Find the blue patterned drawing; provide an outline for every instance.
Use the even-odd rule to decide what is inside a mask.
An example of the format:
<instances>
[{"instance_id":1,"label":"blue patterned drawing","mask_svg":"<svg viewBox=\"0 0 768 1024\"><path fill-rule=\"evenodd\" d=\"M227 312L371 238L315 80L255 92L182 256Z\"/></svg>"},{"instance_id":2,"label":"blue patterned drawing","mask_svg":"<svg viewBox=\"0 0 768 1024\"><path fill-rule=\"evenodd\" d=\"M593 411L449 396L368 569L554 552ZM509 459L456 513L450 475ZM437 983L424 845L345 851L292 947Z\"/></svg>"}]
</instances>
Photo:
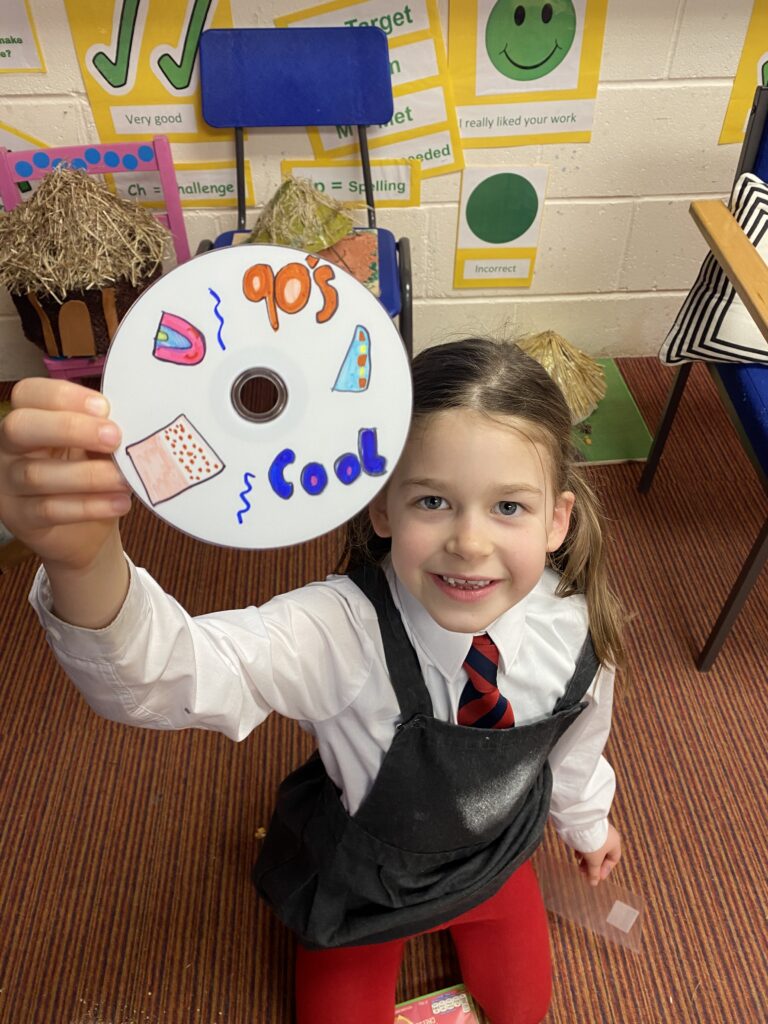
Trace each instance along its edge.
<instances>
[{"instance_id":1,"label":"blue patterned drawing","mask_svg":"<svg viewBox=\"0 0 768 1024\"><path fill-rule=\"evenodd\" d=\"M357 325L353 333L353 337L339 371L332 390L343 392L361 392L366 390L369 384L371 372L370 333L364 325Z\"/></svg>"}]
</instances>

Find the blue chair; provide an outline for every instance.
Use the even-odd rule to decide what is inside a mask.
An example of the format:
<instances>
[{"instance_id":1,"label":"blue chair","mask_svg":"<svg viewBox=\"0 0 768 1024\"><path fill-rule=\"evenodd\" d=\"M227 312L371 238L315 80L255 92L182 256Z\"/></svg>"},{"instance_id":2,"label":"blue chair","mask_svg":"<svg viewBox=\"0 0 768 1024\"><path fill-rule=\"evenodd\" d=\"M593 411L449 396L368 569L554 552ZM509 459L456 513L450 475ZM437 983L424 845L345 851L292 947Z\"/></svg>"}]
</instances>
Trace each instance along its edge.
<instances>
[{"instance_id":1,"label":"blue chair","mask_svg":"<svg viewBox=\"0 0 768 1024\"><path fill-rule=\"evenodd\" d=\"M763 336L768 340L768 268L726 206L720 200L699 200L691 203L691 213L717 261L732 284ZM768 365L706 362L726 410L768 496ZM768 557L768 515L696 662L698 669L703 672L710 669ZM749 171L768 182L768 87L757 87L735 180ZM693 363L687 361L676 373L645 468L638 485L643 494L650 489Z\"/></svg>"},{"instance_id":2,"label":"blue chair","mask_svg":"<svg viewBox=\"0 0 768 1024\"><path fill-rule=\"evenodd\" d=\"M244 160L244 129L262 127L353 126L357 128L368 215L368 226L377 229L381 302L398 325L408 353L412 355L412 285L409 241L377 226L366 131L367 125L388 123L394 111L387 39L381 30L374 27L349 28L213 29L202 32L199 51L203 119L213 127L234 129L238 211L237 229L220 235L213 244L216 248L232 244L237 232L246 231L246 198Z\"/></svg>"}]
</instances>

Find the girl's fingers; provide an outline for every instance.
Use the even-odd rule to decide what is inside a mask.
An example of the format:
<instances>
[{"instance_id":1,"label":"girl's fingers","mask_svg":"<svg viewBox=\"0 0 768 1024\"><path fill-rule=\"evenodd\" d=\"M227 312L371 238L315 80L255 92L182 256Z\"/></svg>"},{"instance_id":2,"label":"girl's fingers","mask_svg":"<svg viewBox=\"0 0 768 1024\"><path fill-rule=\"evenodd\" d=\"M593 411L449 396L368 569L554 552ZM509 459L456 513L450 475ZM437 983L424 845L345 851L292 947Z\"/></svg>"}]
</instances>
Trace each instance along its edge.
<instances>
[{"instance_id":1,"label":"girl's fingers","mask_svg":"<svg viewBox=\"0 0 768 1024\"><path fill-rule=\"evenodd\" d=\"M121 435L117 425L103 417L75 411L51 411L46 409L20 407L13 410L4 418L0 435L0 448L11 454L22 454L41 449L62 449L73 448L102 453L111 453L119 446Z\"/></svg>"},{"instance_id":2,"label":"girl's fingers","mask_svg":"<svg viewBox=\"0 0 768 1024\"><path fill-rule=\"evenodd\" d=\"M112 519L124 515L131 509L131 495L124 493L102 494L92 497L83 497L79 495L59 495L27 500L25 504L25 523L32 530Z\"/></svg>"},{"instance_id":3,"label":"girl's fingers","mask_svg":"<svg viewBox=\"0 0 768 1024\"><path fill-rule=\"evenodd\" d=\"M31 408L47 409L53 411L65 411L80 412L105 417L109 412L109 402L98 392L70 381L46 378L25 378L14 386L11 396L12 409Z\"/></svg>"},{"instance_id":4,"label":"girl's fingers","mask_svg":"<svg viewBox=\"0 0 768 1024\"><path fill-rule=\"evenodd\" d=\"M94 494L124 491L128 493L130 489L112 459L101 456L74 460L51 459L47 458L9 460L7 478L15 495L72 494Z\"/></svg>"}]
</instances>

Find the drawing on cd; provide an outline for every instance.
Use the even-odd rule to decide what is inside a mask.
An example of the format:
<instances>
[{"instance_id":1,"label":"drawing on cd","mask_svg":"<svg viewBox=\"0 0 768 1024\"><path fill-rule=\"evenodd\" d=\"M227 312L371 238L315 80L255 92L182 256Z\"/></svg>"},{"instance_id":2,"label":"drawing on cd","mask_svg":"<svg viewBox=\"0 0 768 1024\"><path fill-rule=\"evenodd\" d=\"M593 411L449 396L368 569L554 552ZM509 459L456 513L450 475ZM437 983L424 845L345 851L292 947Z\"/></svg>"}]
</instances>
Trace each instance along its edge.
<instances>
[{"instance_id":1,"label":"drawing on cd","mask_svg":"<svg viewBox=\"0 0 768 1024\"><path fill-rule=\"evenodd\" d=\"M353 333L353 337L338 373L334 386L333 391L358 393L366 390L370 382L371 370L371 348L370 333L364 325L357 325Z\"/></svg>"},{"instance_id":2,"label":"drawing on cd","mask_svg":"<svg viewBox=\"0 0 768 1024\"><path fill-rule=\"evenodd\" d=\"M338 307L339 299L337 290L331 283L335 278L334 268L328 263L320 263L316 256L308 255L304 260L312 270L312 275L303 263L291 262L276 271L269 263L254 264L246 270L243 277L243 293L250 302L257 303L264 302L268 320L273 331L278 331L280 326L279 314L293 315L305 309L314 291L314 301L322 303L315 315L315 321L320 324L325 323L333 317Z\"/></svg>"},{"instance_id":3,"label":"drawing on cd","mask_svg":"<svg viewBox=\"0 0 768 1024\"><path fill-rule=\"evenodd\" d=\"M202 332L187 320L175 314L163 311L155 334L153 354L158 360L184 366L196 365L202 361L206 352L205 338Z\"/></svg>"},{"instance_id":4,"label":"drawing on cd","mask_svg":"<svg viewBox=\"0 0 768 1024\"><path fill-rule=\"evenodd\" d=\"M219 322L219 326L217 330L217 340L222 351L226 351L226 346L222 338L222 329L224 326L224 319L219 310L221 302L221 298L213 289L209 287L209 294L215 299L214 314Z\"/></svg>"},{"instance_id":5,"label":"drawing on cd","mask_svg":"<svg viewBox=\"0 0 768 1024\"><path fill-rule=\"evenodd\" d=\"M224 463L183 413L151 435L126 447L126 451L145 489L151 504L155 506L217 476L225 469Z\"/></svg>"},{"instance_id":6,"label":"drawing on cd","mask_svg":"<svg viewBox=\"0 0 768 1024\"><path fill-rule=\"evenodd\" d=\"M253 490L252 481L256 478L253 473L246 471L243 476L244 488L239 494L243 504L242 508L237 511L237 516L238 524L242 525L243 519L245 515L252 508L247 496Z\"/></svg>"}]
</instances>

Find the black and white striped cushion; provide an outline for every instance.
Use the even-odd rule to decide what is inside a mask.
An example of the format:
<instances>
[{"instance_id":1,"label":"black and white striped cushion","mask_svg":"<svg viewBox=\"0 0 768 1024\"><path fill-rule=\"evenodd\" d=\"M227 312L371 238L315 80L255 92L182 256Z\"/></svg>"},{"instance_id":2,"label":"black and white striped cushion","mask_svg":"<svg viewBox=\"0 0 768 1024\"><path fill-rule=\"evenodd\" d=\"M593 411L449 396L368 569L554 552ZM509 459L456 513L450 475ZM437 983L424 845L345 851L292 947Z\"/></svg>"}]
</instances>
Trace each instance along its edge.
<instances>
[{"instance_id":1,"label":"black and white striped cushion","mask_svg":"<svg viewBox=\"0 0 768 1024\"><path fill-rule=\"evenodd\" d=\"M768 345L711 252L705 257L699 274L661 348L659 356L663 362L672 364L693 360L768 364ZM768 264L768 185L755 175L743 174L734 188L730 206L735 218L764 260Z\"/></svg>"}]
</instances>

